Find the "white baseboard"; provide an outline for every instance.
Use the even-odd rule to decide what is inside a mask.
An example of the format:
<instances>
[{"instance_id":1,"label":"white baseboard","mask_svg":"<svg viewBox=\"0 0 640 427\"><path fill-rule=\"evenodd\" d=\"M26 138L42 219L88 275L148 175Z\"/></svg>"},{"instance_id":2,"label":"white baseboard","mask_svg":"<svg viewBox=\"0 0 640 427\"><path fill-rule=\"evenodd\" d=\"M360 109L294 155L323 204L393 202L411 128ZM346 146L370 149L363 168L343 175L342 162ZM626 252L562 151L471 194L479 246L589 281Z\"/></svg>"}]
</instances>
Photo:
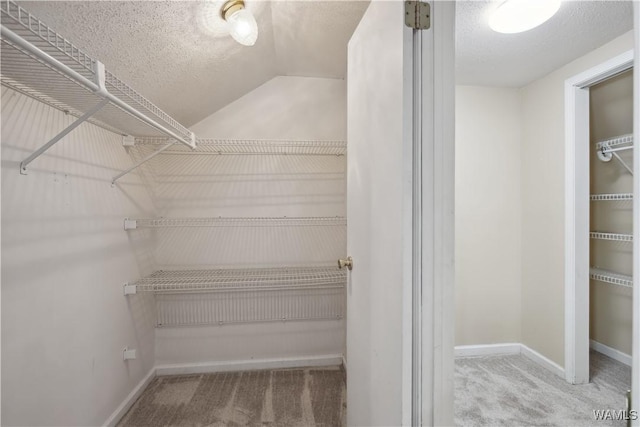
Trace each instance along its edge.
<instances>
[{"instance_id":1,"label":"white baseboard","mask_svg":"<svg viewBox=\"0 0 640 427\"><path fill-rule=\"evenodd\" d=\"M103 425L108 427L115 426L132 406L155 377L156 375L156 368L152 367L149 372L138 384L118 407L107 420Z\"/></svg>"},{"instance_id":2,"label":"white baseboard","mask_svg":"<svg viewBox=\"0 0 640 427\"><path fill-rule=\"evenodd\" d=\"M231 361L211 362L188 364L169 364L156 366L156 376L192 374L218 372L289 368L309 367L339 365L344 362L341 354L334 355L314 356L295 358L271 359L257 359L237 361Z\"/></svg>"},{"instance_id":3,"label":"white baseboard","mask_svg":"<svg viewBox=\"0 0 640 427\"><path fill-rule=\"evenodd\" d=\"M486 356L511 355L520 354L564 379L564 368L536 351L521 343L504 343L502 344L474 345L460 346L456 346L454 352L455 357L469 357Z\"/></svg>"},{"instance_id":4,"label":"white baseboard","mask_svg":"<svg viewBox=\"0 0 640 427\"><path fill-rule=\"evenodd\" d=\"M523 344L521 354L525 357L536 363L541 366L547 369L553 373L564 379L565 377L565 372L564 368L545 356Z\"/></svg>"},{"instance_id":5,"label":"white baseboard","mask_svg":"<svg viewBox=\"0 0 640 427\"><path fill-rule=\"evenodd\" d=\"M470 357L496 355L502 355L521 354L521 343L502 343L500 344L474 345L456 346L454 350L454 357Z\"/></svg>"},{"instance_id":6,"label":"white baseboard","mask_svg":"<svg viewBox=\"0 0 640 427\"><path fill-rule=\"evenodd\" d=\"M628 366L632 366L632 356L629 355L618 350L598 342L590 339L590 348L609 357L622 363Z\"/></svg>"}]
</instances>

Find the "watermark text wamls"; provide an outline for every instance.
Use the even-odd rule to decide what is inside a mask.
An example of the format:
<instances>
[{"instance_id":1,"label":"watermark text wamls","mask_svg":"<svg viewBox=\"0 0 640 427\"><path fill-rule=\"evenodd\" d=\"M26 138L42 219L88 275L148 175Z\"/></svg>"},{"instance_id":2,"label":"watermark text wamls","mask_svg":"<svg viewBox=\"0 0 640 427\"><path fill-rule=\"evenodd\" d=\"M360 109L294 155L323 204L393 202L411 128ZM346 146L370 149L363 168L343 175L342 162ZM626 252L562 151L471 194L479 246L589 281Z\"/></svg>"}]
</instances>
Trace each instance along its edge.
<instances>
[{"instance_id":1,"label":"watermark text wamls","mask_svg":"<svg viewBox=\"0 0 640 427\"><path fill-rule=\"evenodd\" d=\"M633 420L638 420L639 416L638 411L634 410L621 410L603 409L598 410L594 410L593 413L594 418L599 421L612 420L626 421Z\"/></svg>"}]
</instances>

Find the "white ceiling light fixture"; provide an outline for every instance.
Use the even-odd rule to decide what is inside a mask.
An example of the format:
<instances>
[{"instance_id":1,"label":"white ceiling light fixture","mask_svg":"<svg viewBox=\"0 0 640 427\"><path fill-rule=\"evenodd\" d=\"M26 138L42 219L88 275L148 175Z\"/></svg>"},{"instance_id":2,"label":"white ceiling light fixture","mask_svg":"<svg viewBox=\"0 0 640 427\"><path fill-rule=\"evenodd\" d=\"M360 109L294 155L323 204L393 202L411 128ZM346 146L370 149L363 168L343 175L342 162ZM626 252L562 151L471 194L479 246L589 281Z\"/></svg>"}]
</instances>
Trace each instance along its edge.
<instances>
[{"instance_id":1,"label":"white ceiling light fixture","mask_svg":"<svg viewBox=\"0 0 640 427\"><path fill-rule=\"evenodd\" d=\"M253 46L257 40L258 32L257 22L251 12L245 8L244 0L229 0L222 6L222 16L229 25L229 31L231 36L239 43L246 46Z\"/></svg>"},{"instance_id":2,"label":"white ceiling light fixture","mask_svg":"<svg viewBox=\"0 0 640 427\"><path fill-rule=\"evenodd\" d=\"M489 25L494 31L507 34L523 32L534 28L542 24L551 18L559 9L561 5L561 0L506 0L493 12L489 20Z\"/></svg>"}]
</instances>

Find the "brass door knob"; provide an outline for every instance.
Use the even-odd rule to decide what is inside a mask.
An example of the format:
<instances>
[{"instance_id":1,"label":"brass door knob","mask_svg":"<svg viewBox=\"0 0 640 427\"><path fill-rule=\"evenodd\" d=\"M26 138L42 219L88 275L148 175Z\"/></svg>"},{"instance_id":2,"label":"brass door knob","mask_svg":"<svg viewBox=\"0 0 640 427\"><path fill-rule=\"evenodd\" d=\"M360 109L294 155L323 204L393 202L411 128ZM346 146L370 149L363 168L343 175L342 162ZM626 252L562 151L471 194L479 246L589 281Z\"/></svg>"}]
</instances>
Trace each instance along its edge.
<instances>
[{"instance_id":1,"label":"brass door knob","mask_svg":"<svg viewBox=\"0 0 640 427\"><path fill-rule=\"evenodd\" d=\"M347 266L348 270L352 270L353 266L353 260L351 256L349 256L345 259L339 259L338 261L338 265L340 269L341 269Z\"/></svg>"}]
</instances>

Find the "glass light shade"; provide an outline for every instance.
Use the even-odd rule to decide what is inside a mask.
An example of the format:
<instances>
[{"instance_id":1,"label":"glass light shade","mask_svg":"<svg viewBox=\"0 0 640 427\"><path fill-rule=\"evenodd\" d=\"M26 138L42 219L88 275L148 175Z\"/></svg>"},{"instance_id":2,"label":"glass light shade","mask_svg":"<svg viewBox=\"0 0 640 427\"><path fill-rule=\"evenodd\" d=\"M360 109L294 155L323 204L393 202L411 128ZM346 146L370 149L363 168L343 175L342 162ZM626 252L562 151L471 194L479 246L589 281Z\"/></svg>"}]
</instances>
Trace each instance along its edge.
<instances>
[{"instance_id":1,"label":"glass light shade","mask_svg":"<svg viewBox=\"0 0 640 427\"><path fill-rule=\"evenodd\" d=\"M561 0L505 0L493 13L489 21L489 25L494 31L502 33L517 33L526 31L534 28L542 24L552 17L559 9L561 4Z\"/></svg>"},{"instance_id":2,"label":"glass light shade","mask_svg":"<svg viewBox=\"0 0 640 427\"><path fill-rule=\"evenodd\" d=\"M244 8L243 8L226 17L226 19L230 28L230 35L239 43L246 46L253 46L257 40L258 32L257 23L251 12Z\"/></svg>"}]
</instances>

